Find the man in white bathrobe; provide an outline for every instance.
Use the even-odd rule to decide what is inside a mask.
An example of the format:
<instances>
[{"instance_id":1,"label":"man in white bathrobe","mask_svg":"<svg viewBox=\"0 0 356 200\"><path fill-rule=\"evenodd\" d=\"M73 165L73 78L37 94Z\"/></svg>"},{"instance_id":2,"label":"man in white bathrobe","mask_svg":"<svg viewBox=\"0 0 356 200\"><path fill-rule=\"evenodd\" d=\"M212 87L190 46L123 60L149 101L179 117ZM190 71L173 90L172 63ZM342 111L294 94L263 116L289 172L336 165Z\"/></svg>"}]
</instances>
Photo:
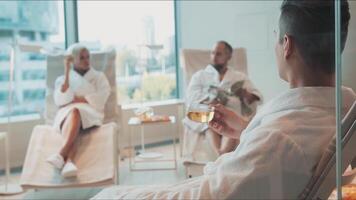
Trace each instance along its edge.
<instances>
[{"instance_id":1,"label":"man in white bathrobe","mask_svg":"<svg viewBox=\"0 0 356 200\"><path fill-rule=\"evenodd\" d=\"M198 104L208 104L213 105L217 103L222 103L238 114L244 117L248 120L252 118L255 113L257 105L262 102L262 96L259 91L255 88L253 84L245 74L233 69L233 68L227 65L232 56L232 46L225 41L218 41L214 46L212 52L211 50L210 64L203 69L194 73L187 88L186 95L186 103L187 107ZM194 149L199 138L199 134L203 133L207 134L207 137L217 155L220 155L234 150L238 144L238 140L234 138L230 138L224 137L210 129L209 129L207 124L193 121L186 116L183 122L187 130L184 140L184 155L190 157ZM242 112L248 109L249 109L249 112Z\"/></svg>"},{"instance_id":2,"label":"man in white bathrobe","mask_svg":"<svg viewBox=\"0 0 356 200\"><path fill-rule=\"evenodd\" d=\"M209 125L218 132L226 136L240 139L240 144L234 152L228 153L219 157L216 162L208 164L205 168L203 176L165 187L114 187L104 190L95 197L99 199L223 199L297 199L311 177L314 169L335 134L335 93L334 48L334 4L334 0L321 0L317 1L303 0L296 1L284 0L282 4L275 51L280 77L289 83L290 89L276 97L262 107L240 136L237 125L245 122L231 111L221 106L216 106L216 115ZM343 50L345 44L350 16L348 4L342 0L341 13L341 47ZM356 99L356 94L351 89L342 87L342 110L344 114Z\"/></svg>"},{"instance_id":3,"label":"man in white bathrobe","mask_svg":"<svg viewBox=\"0 0 356 200\"><path fill-rule=\"evenodd\" d=\"M59 108L54 121L54 128L63 135L63 143L62 147L58 153L50 156L47 160L50 163L55 167L61 170L61 174L65 177L69 177L76 176L78 170L73 161L76 150L75 142L80 130L83 130L95 126L99 126L102 124L104 117L104 108L110 93L110 86L105 74L90 67L90 54L87 48L79 44L74 44L68 49L70 56L66 57L64 65L65 65L64 75L57 78L55 83L54 100L55 103Z\"/></svg>"}]
</instances>

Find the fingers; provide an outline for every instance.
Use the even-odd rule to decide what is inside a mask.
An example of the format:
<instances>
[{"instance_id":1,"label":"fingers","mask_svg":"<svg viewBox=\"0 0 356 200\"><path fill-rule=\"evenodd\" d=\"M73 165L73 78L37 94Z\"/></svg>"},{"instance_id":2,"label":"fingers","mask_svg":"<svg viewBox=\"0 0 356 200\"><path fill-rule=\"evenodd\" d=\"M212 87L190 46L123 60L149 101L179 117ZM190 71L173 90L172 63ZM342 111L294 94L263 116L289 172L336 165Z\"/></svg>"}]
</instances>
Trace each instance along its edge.
<instances>
[{"instance_id":1,"label":"fingers","mask_svg":"<svg viewBox=\"0 0 356 200\"><path fill-rule=\"evenodd\" d=\"M235 116L235 113L221 104L218 104L213 107L214 109L214 111L217 116L217 118L223 118L227 119L236 117Z\"/></svg>"},{"instance_id":2,"label":"fingers","mask_svg":"<svg viewBox=\"0 0 356 200\"><path fill-rule=\"evenodd\" d=\"M209 127L214 131L219 133L222 132L223 128L223 125L220 124L219 121L217 121L213 120L209 122Z\"/></svg>"},{"instance_id":3,"label":"fingers","mask_svg":"<svg viewBox=\"0 0 356 200\"><path fill-rule=\"evenodd\" d=\"M247 126L248 122L240 116L220 104L217 104L214 108L214 116L211 122L209 125L213 130L219 133L228 137L236 138L239 137L239 133Z\"/></svg>"},{"instance_id":4,"label":"fingers","mask_svg":"<svg viewBox=\"0 0 356 200\"><path fill-rule=\"evenodd\" d=\"M213 120L218 121L226 121L223 119L227 116L224 116L224 106L220 104L215 104L217 105L213 105L212 107L214 111L214 115Z\"/></svg>"},{"instance_id":5,"label":"fingers","mask_svg":"<svg viewBox=\"0 0 356 200\"><path fill-rule=\"evenodd\" d=\"M213 120L218 121L224 121L224 119L222 118L224 118L222 114L219 112L214 110L214 113Z\"/></svg>"},{"instance_id":6,"label":"fingers","mask_svg":"<svg viewBox=\"0 0 356 200\"><path fill-rule=\"evenodd\" d=\"M227 124L223 121L220 121L215 119L211 121L210 121L208 125L210 125L208 126L216 132L220 133L220 134L228 129L229 129Z\"/></svg>"},{"instance_id":7,"label":"fingers","mask_svg":"<svg viewBox=\"0 0 356 200\"><path fill-rule=\"evenodd\" d=\"M69 68L71 63L75 60L74 59L73 56L68 56L66 57L65 57L64 61L66 69L67 68Z\"/></svg>"},{"instance_id":8,"label":"fingers","mask_svg":"<svg viewBox=\"0 0 356 200\"><path fill-rule=\"evenodd\" d=\"M72 55L68 55L70 56L66 56L65 60L69 62L73 61L74 59Z\"/></svg>"},{"instance_id":9,"label":"fingers","mask_svg":"<svg viewBox=\"0 0 356 200\"><path fill-rule=\"evenodd\" d=\"M214 107L214 112L219 114L217 114L218 117L220 113L221 118L224 118L224 120L231 121L235 123L237 121L243 120L243 117L237 113L236 113L228 108L220 104L219 104L215 106Z\"/></svg>"},{"instance_id":10,"label":"fingers","mask_svg":"<svg viewBox=\"0 0 356 200\"><path fill-rule=\"evenodd\" d=\"M223 114L228 112L229 111L226 107L221 104L217 104L214 106L214 110Z\"/></svg>"},{"instance_id":11,"label":"fingers","mask_svg":"<svg viewBox=\"0 0 356 200\"><path fill-rule=\"evenodd\" d=\"M218 121L212 120L213 121L209 122L209 128L215 132L216 132L221 135L231 138L233 138L235 139L239 137L239 133L234 129L230 127L223 122L222 121Z\"/></svg>"}]
</instances>

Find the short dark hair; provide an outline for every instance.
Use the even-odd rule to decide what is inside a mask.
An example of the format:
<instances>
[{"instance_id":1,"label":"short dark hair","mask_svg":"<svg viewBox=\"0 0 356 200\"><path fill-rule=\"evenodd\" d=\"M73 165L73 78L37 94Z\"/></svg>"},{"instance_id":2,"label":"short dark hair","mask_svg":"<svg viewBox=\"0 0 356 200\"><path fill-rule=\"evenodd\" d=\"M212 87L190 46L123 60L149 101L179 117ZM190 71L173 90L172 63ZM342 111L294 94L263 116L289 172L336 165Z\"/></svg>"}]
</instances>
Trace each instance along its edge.
<instances>
[{"instance_id":1,"label":"short dark hair","mask_svg":"<svg viewBox=\"0 0 356 200\"><path fill-rule=\"evenodd\" d=\"M335 4L334 0L284 0L281 6L281 13L279 21L279 28L280 32L279 37L279 42L281 43L285 34L289 35L294 41L304 61L309 66L318 68L329 74L334 73L335 51L335 11L334 13ZM349 20L350 20L349 5L347 0L341 0L341 52L344 49L347 36Z\"/></svg>"},{"instance_id":2,"label":"short dark hair","mask_svg":"<svg viewBox=\"0 0 356 200\"><path fill-rule=\"evenodd\" d=\"M223 40L221 40L216 43L220 43L224 44L226 50L231 54L232 54L233 50L232 46L227 42Z\"/></svg>"}]
</instances>

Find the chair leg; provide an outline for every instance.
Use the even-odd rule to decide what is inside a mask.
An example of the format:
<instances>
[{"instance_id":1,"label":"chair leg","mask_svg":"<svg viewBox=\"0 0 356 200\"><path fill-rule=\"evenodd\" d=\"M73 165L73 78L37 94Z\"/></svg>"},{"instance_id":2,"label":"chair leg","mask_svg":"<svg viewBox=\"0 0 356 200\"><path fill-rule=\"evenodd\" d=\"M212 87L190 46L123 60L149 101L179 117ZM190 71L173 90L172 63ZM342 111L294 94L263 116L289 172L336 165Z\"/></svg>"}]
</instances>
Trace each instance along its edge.
<instances>
[{"instance_id":1,"label":"chair leg","mask_svg":"<svg viewBox=\"0 0 356 200\"><path fill-rule=\"evenodd\" d=\"M186 178L192 178L192 174L190 173L189 166L185 166L185 174Z\"/></svg>"},{"instance_id":2,"label":"chair leg","mask_svg":"<svg viewBox=\"0 0 356 200\"><path fill-rule=\"evenodd\" d=\"M119 174L120 158L120 153L121 153L119 148L118 139L118 133L119 135L118 130L115 134L113 140L114 138L114 151L113 149L114 157L114 169L115 171L114 176L115 174L114 183L115 185L119 185Z\"/></svg>"},{"instance_id":3,"label":"chair leg","mask_svg":"<svg viewBox=\"0 0 356 200\"><path fill-rule=\"evenodd\" d=\"M115 167L114 165L115 171L115 180L114 184L117 185L119 185L119 171L120 159L117 158L115 162L116 162ZM117 156L119 156L118 154Z\"/></svg>"}]
</instances>

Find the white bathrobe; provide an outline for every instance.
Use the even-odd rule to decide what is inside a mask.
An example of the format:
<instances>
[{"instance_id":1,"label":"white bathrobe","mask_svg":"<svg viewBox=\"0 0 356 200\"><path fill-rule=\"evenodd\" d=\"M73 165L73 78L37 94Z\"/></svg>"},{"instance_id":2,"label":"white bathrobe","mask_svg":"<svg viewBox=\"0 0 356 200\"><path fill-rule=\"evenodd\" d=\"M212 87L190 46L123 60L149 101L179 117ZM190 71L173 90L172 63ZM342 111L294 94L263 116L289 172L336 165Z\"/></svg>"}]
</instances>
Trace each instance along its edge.
<instances>
[{"instance_id":1,"label":"white bathrobe","mask_svg":"<svg viewBox=\"0 0 356 200\"><path fill-rule=\"evenodd\" d=\"M61 91L61 87L64 82L64 75L57 78L55 83L54 100L55 104L59 107L54 122L54 127L58 131L60 131L60 126L63 120L65 119L72 109L77 108L80 113L83 130L84 129L94 126L98 126L103 123L104 115L104 110L106 102L110 94L110 86L105 74L94 69L91 68L82 76L73 70L70 71L69 82L69 87L63 94ZM71 103L75 96L81 96L85 98L88 103Z\"/></svg>"},{"instance_id":2,"label":"white bathrobe","mask_svg":"<svg viewBox=\"0 0 356 200\"><path fill-rule=\"evenodd\" d=\"M221 81L219 79L220 76L218 72L212 65L208 65L205 69L200 70L193 74L186 92L186 105L199 103L207 98L211 98L209 92L210 86L215 86L228 92L233 84L240 81L244 81L243 87L249 92L257 96L261 99L248 106L254 111L248 116L243 116L249 121L255 114L258 104L261 104L262 100L262 96L259 91L255 88L253 84L245 74L237 71L229 67ZM203 133L208 129L208 125L205 123L201 123L195 122L185 117L183 123L185 127L183 141L183 157L184 163L189 162L193 162L204 163L215 160L218 156L214 150L208 146L205 145L202 135L199 133ZM242 116L240 99L235 96L229 96L226 106L241 116Z\"/></svg>"},{"instance_id":3,"label":"white bathrobe","mask_svg":"<svg viewBox=\"0 0 356 200\"><path fill-rule=\"evenodd\" d=\"M155 187L122 187L118 186L105 189L94 198L101 199L296 199L306 185L312 174L315 167L335 133L335 89L330 87L307 87L291 89L274 99L259 110L249 125L242 134L239 146L234 152L225 154L218 158L214 163L210 163L205 167L203 176L187 180L174 185ZM356 99L356 95L351 89L343 88L342 94L343 103L342 108L344 115Z\"/></svg>"},{"instance_id":4,"label":"white bathrobe","mask_svg":"<svg viewBox=\"0 0 356 200\"><path fill-rule=\"evenodd\" d=\"M233 84L239 81L244 81L243 88L260 98L260 101L254 103L254 109L255 111L258 103L259 105L262 101L262 96L259 91L255 88L253 84L246 75L233 69L229 66L224 76L222 81L219 80L219 73L212 65L208 65L206 68L198 71L193 75L188 86L186 93L186 105L188 106L195 103L199 103L205 99L209 98L209 86L215 86L221 88L227 91L230 89ZM206 123L199 123L192 121L186 117L185 117L183 121L184 125L194 132L199 133L205 131L208 127ZM240 114L241 110L240 105L241 105L240 101L238 97L230 97L226 106Z\"/></svg>"}]
</instances>

